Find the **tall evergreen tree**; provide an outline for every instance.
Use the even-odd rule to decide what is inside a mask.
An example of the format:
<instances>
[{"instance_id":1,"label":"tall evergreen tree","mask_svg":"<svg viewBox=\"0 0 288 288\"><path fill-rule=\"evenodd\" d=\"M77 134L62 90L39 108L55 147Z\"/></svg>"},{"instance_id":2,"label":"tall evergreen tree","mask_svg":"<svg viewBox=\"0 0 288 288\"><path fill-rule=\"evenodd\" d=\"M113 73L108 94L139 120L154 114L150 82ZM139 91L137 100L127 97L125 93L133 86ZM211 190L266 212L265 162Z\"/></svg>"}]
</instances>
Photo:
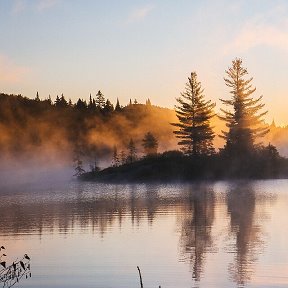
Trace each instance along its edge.
<instances>
[{"instance_id":1,"label":"tall evergreen tree","mask_svg":"<svg viewBox=\"0 0 288 288\"><path fill-rule=\"evenodd\" d=\"M118 97L117 100L115 107L115 111L118 111L116 112L121 111L121 108Z\"/></svg>"},{"instance_id":2,"label":"tall evergreen tree","mask_svg":"<svg viewBox=\"0 0 288 288\"><path fill-rule=\"evenodd\" d=\"M127 163L131 163L136 161L137 159L137 152L133 139L130 139L130 140L127 147L128 153L127 159Z\"/></svg>"},{"instance_id":3,"label":"tall evergreen tree","mask_svg":"<svg viewBox=\"0 0 288 288\"><path fill-rule=\"evenodd\" d=\"M145 152L147 156L150 155L157 154L158 144L158 142L154 135L150 132L149 132L147 133L146 133L142 141L142 145L144 148Z\"/></svg>"},{"instance_id":4,"label":"tall evergreen tree","mask_svg":"<svg viewBox=\"0 0 288 288\"><path fill-rule=\"evenodd\" d=\"M39 102L40 100L39 94L38 91L37 91L35 100Z\"/></svg>"},{"instance_id":5,"label":"tall evergreen tree","mask_svg":"<svg viewBox=\"0 0 288 288\"><path fill-rule=\"evenodd\" d=\"M149 106L151 106L151 102L149 98L146 100L146 105Z\"/></svg>"},{"instance_id":6,"label":"tall evergreen tree","mask_svg":"<svg viewBox=\"0 0 288 288\"><path fill-rule=\"evenodd\" d=\"M105 103L105 105L103 109L104 114L108 115L114 111L114 107L112 103L111 103L109 99L107 99Z\"/></svg>"},{"instance_id":7,"label":"tall evergreen tree","mask_svg":"<svg viewBox=\"0 0 288 288\"><path fill-rule=\"evenodd\" d=\"M113 148L113 156L112 163L112 167L118 167L120 164L120 159L118 155L117 147L115 145Z\"/></svg>"},{"instance_id":8,"label":"tall evergreen tree","mask_svg":"<svg viewBox=\"0 0 288 288\"><path fill-rule=\"evenodd\" d=\"M60 102L60 99L58 95L57 94L56 99L54 103L56 107L58 107Z\"/></svg>"},{"instance_id":9,"label":"tall evergreen tree","mask_svg":"<svg viewBox=\"0 0 288 288\"><path fill-rule=\"evenodd\" d=\"M99 90L96 95L96 100L95 100L97 108L102 109L104 108L105 104L105 100L104 96L100 90Z\"/></svg>"},{"instance_id":10,"label":"tall evergreen tree","mask_svg":"<svg viewBox=\"0 0 288 288\"><path fill-rule=\"evenodd\" d=\"M262 96L255 99L251 96L256 90L251 83L253 79L252 77L247 80L245 79L248 74L247 69L242 67L242 60L238 58L232 61L232 67L230 67L225 71L228 78L224 78L226 86L230 88L231 99L228 100L220 99L223 104L233 109L229 110L221 109L223 115L219 116L220 119L225 121L228 131L222 131L222 135L219 135L226 140L226 144L224 148L224 151L237 155L240 153L245 153L252 152L255 148L255 139L263 136L269 132L269 128L264 123L263 117L268 111L261 112L261 109L265 106L261 102Z\"/></svg>"},{"instance_id":11,"label":"tall evergreen tree","mask_svg":"<svg viewBox=\"0 0 288 288\"><path fill-rule=\"evenodd\" d=\"M179 98L176 99L179 105L175 107L176 115L180 122L171 124L179 129L173 132L177 135L175 136L181 140L177 143L182 146L182 150L189 155L208 155L214 153L213 143L214 133L210 125L210 121L214 114L213 110L216 105L209 100L207 102L204 97L200 82L198 82L196 72L192 72L189 78L184 91Z\"/></svg>"}]
</instances>

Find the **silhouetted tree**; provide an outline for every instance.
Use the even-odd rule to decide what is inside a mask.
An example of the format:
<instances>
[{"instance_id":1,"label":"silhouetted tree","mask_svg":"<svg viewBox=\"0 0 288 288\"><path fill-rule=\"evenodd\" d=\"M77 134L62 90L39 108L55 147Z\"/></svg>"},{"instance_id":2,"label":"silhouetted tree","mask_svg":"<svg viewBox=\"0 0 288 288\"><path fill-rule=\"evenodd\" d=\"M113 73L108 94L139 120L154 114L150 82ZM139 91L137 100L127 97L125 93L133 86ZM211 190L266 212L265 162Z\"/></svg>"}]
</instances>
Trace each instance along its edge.
<instances>
[{"instance_id":1,"label":"silhouetted tree","mask_svg":"<svg viewBox=\"0 0 288 288\"><path fill-rule=\"evenodd\" d=\"M149 98L146 100L146 105L151 106L151 102Z\"/></svg>"},{"instance_id":2,"label":"silhouetted tree","mask_svg":"<svg viewBox=\"0 0 288 288\"><path fill-rule=\"evenodd\" d=\"M158 154L157 153L158 146L158 142L157 140L151 132L147 132L149 133L146 133L142 141L142 145L144 148L146 155Z\"/></svg>"},{"instance_id":3,"label":"silhouetted tree","mask_svg":"<svg viewBox=\"0 0 288 288\"><path fill-rule=\"evenodd\" d=\"M184 152L189 155L199 155L201 154L208 155L214 152L213 143L214 134L209 122L214 115L213 108L214 110L215 104L210 101L212 100L205 101L202 88L201 87L201 83L197 81L197 76L196 72L192 72L186 84L185 90L177 100L180 105L175 107L177 117L180 123L172 123L172 125L179 128L179 130L174 131L177 138L182 139L177 143L181 145Z\"/></svg>"},{"instance_id":4,"label":"silhouetted tree","mask_svg":"<svg viewBox=\"0 0 288 288\"><path fill-rule=\"evenodd\" d=\"M111 103L109 99L107 99L105 105L103 109L103 111L106 115L112 113L114 110L113 104Z\"/></svg>"},{"instance_id":5,"label":"silhouetted tree","mask_svg":"<svg viewBox=\"0 0 288 288\"><path fill-rule=\"evenodd\" d=\"M120 160L118 155L117 148L115 145L113 148L113 153L112 166L114 167L118 167L120 164Z\"/></svg>"},{"instance_id":6,"label":"silhouetted tree","mask_svg":"<svg viewBox=\"0 0 288 288\"><path fill-rule=\"evenodd\" d=\"M96 99L95 101L97 108L99 108L101 110L104 108L105 104L105 100L104 96L100 90L99 90L96 95Z\"/></svg>"},{"instance_id":7,"label":"silhouetted tree","mask_svg":"<svg viewBox=\"0 0 288 288\"><path fill-rule=\"evenodd\" d=\"M121 111L121 108L118 97L117 100L115 107L115 111L118 111L116 112Z\"/></svg>"},{"instance_id":8,"label":"silhouetted tree","mask_svg":"<svg viewBox=\"0 0 288 288\"><path fill-rule=\"evenodd\" d=\"M126 154L124 150L122 150L120 154L120 156L121 164L124 165L127 161Z\"/></svg>"},{"instance_id":9,"label":"silhouetted tree","mask_svg":"<svg viewBox=\"0 0 288 288\"><path fill-rule=\"evenodd\" d=\"M242 67L242 59L237 58L232 61L232 67L230 67L226 70L227 78L224 78L225 84L231 89L230 92L232 96L230 100L220 99L223 104L232 107L232 111L221 109L224 115L219 117L220 119L225 121L229 131L222 131L223 135L219 135L226 140L226 144L224 148L225 152L231 153L239 156L239 153L245 154L254 150L256 138L261 137L268 133L269 129L264 125L263 116L268 112L259 112L265 106L261 102L262 96L255 99L251 96L256 90L251 83L253 79L252 77L247 80L245 78L248 74L247 69Z\"/></svg>"},{"instance_id":10,"label":"silhouetted tree","mask_svg":"<svg viewBox=\"0 0 288 288\"><path fill-rule=\"evenodd\" d=\"M50 94L49 95L47 101L49 104L50 105L52 105L52 102Z\"/></svg>"},{"instance_id":11,"label":"silhouetted tree","mask_svg":"<svg viewBox=\"0 0 288 288\"><path fill-rule=\"evenodd\" d=\"M59 102L59 106L62 108L68 107L68 103L65 98L63 94L61 94L60 101Z\"/></svg>"},{"instance_id":12,"label":"silhouetted tree","mask_svg":"<svg viewBox=\"0 0 288 288\"><path fill-rule=\"evenodd\" d=\"M60 99L58 95L57 94L56 99L54 103L56 107L58 107L60 102Z\"/></svg>"},{"instance_id":13,"label":"silhouetted tree","mask_svg":"<svg viewBox=\"0 0 288 288\"><path fill-rule=\"evenodd\" d=\"M74 151L74 157L73 162L74 160L74 166L75 174L72 176L77 177L78 177L82 175L86 171L83 168L83 161L81 159L81 155L83 155L83 151L78 147L76 147Z\"/></svg>"},{"instance_id":14,"label":"silhouetted tree","mask_svg":"<svg viewBox=\"0 0 288 288\"><path fill-rule=\"evenodd\" d=\"M83 110L87 108L87 106L86 101L83 100L79 98L77 102L75 107L77 108L75 109L82 110Z\"/></svg>"},{"instance_id":15,"label":"silhouetted tree","mask_svg":"<svg viewBox=\"0 0 288 288\"><path fill-rule=\"evenodd\" d=\"M35 100L38 101L40 101L39 95L38 91L37 91Z\"/></svg>"},{"instance_id":16,"label":"silhouetted tree","mask_svg":"<svg viewBox=\"0 0 288 288\"><path fill-rule=\"evenodd\" d=\"M127 147L128 152L127 161L129 163L131 163L137 160L137 152L133 139L130 139L130 140Z\"/></svg>"},{"instance_id":17,"label":"silhouetted tree","mask_svg":"<svg viewBox=\"0 0 288 288\"><path fill-rule=\"evenodd\" d=\"M93 97L91 95L90 93L89 100L88 109L91 111L95 110L96 108L95 100L91 98Z\"/></svg>"}]
</instances>

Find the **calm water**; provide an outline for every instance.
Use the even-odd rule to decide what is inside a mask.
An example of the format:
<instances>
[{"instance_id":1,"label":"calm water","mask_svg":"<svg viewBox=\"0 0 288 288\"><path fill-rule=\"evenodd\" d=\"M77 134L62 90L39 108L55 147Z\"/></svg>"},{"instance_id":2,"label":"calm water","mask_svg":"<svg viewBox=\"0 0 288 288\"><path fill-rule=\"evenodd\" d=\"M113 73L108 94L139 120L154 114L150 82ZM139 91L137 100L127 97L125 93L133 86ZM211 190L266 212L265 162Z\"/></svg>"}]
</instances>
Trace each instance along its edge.
<instances>
[{"instance_id":1,"label":"calm water","mask_svg":"<svg viewBox=\"0 0 288 288\"><path fill-rule=\"evenodd\" d=\"M136 265L140 266L145 287L208 287L288 287L288 258L287 235L288 207L288 180L269 181L239 182L230 183L224 182L188 185L103 185L87 183L70 183L61 187L37 188L5 189L0 192L0 244L5 246L9 263L26 252L32 258L31 262L32 278L21 280L17 287L108 287L119 288L140 287Z\"/></svg>"}]
</instances>

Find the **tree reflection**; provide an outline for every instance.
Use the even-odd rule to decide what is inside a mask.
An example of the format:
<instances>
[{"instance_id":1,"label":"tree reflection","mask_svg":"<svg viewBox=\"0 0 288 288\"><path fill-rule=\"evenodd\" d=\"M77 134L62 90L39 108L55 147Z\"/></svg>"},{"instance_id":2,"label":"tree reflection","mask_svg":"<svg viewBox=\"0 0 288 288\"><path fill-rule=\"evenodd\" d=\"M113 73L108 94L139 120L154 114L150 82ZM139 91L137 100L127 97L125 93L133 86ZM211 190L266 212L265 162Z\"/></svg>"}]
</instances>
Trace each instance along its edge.
<instances>
[{"instance_id":1,"label":"tree reflection","mask_svg":"<svg viewBox=\"0 0 288 288\"><path fill-rule=\"evenodd\" d=\"M231 278L239 287L243 287L250 280L253 273L253 268L257 260L257 256L260 252L263 245L262 235L263 237L262 229L257 218L256 209L256 205L257 201L263 201L263 198L256 199L256 195L252 186L248 183L239 183L234 186L228 191L227 198L227 206L230 217L230 231L236 242L232 249L231 253L235 253L234 262L230 264L228 269Z\"/></svg>"},{"instance_id":2,"label":"tree reflection","mask_svg":"<svg viewBox=\"0 0 288 288\"><path fill-rule=\"evenodd\" d=\"M190 261L192 268L192 278L199 283L201 274L203 270L204 262L206 253L213 250L213 240L211 232L214 219L214 213L215 197L213 189L212 189L207 186L195 186L190 186L185 198L184 207L184 211L182 217L180 245L182 251L181 251L185 261Z\"/></svg>"}]
</instances>

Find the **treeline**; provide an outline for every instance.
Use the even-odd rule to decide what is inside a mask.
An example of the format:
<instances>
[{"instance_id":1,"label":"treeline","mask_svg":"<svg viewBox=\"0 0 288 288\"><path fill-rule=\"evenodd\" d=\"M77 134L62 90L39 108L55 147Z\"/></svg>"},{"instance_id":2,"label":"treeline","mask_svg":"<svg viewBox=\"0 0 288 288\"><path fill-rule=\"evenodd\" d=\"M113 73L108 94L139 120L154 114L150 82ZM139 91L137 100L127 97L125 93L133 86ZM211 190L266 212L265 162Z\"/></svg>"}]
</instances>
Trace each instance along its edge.
<instances>
[{"instance_id":1,"label":"treeline","mask_svg":"<svg viewBox=\"0 0 288 288\"><path fill-rule=\"evenodd\" d=\"M79 159L87 166L106 161L103 165L111 165L114 150L125 151L131 141L137 146L137 155L145 154L145 149L142 145L142 140L149 131L159 140L159 152L175 147L175 141L172 136L173 130L169 124L175 117L173 111L151 105L149 98L144 105L139 103L135 100L123 106L117 101L115 106L99 91L94 97L90 94L89 101L79 99L74 103L63 95L58 96L53 102L50 97L43 100L37 92L35 99L30 99L21 95L12 95L0 94L0 154L1 160L28 160L32 159L46 163L63 161L72 166L72 160L78 161Z\"/></svg>"},{"instance_id":2,"label":"treeline","mask_svg":"<svg viewBox=\"0 0 288 288\"><path fill-rule=\"evenodd\" d=\"M215 105L211 100L207 100L197 76L197 72L192 72L180 97L176 98L178 104L174 107L178 121L170 124L175 127L174 133L179 140L178 144L181 148L182 153L165 153L156 157L139 161L133 165L108 170L94 175L102 180L111 179L148 180L189 180L202 178L209 179L232 177L241 178L252 178L287 177L287 160L280 156L275 146L271 144L265 145L258 139L265 137L270 131L269 126L265 123L264 118L268 111L263 110L262 96L254 98L255 89L252 84L253 78L247 78L248 74L247 69L243 67L241 59L236 58L226 72L224 80L230 95L228 99L220 99L225 108L221 108L221 113L217 117L225 123L226 129L222 130L220 136L225 142L224 146L216 152L214 145L215 132L212 125L212 120L216 115L214 111ZM93 173L83 177L93 178ZM130 165L135 159L131 158Z\"/></svg>"}]
</instances>

